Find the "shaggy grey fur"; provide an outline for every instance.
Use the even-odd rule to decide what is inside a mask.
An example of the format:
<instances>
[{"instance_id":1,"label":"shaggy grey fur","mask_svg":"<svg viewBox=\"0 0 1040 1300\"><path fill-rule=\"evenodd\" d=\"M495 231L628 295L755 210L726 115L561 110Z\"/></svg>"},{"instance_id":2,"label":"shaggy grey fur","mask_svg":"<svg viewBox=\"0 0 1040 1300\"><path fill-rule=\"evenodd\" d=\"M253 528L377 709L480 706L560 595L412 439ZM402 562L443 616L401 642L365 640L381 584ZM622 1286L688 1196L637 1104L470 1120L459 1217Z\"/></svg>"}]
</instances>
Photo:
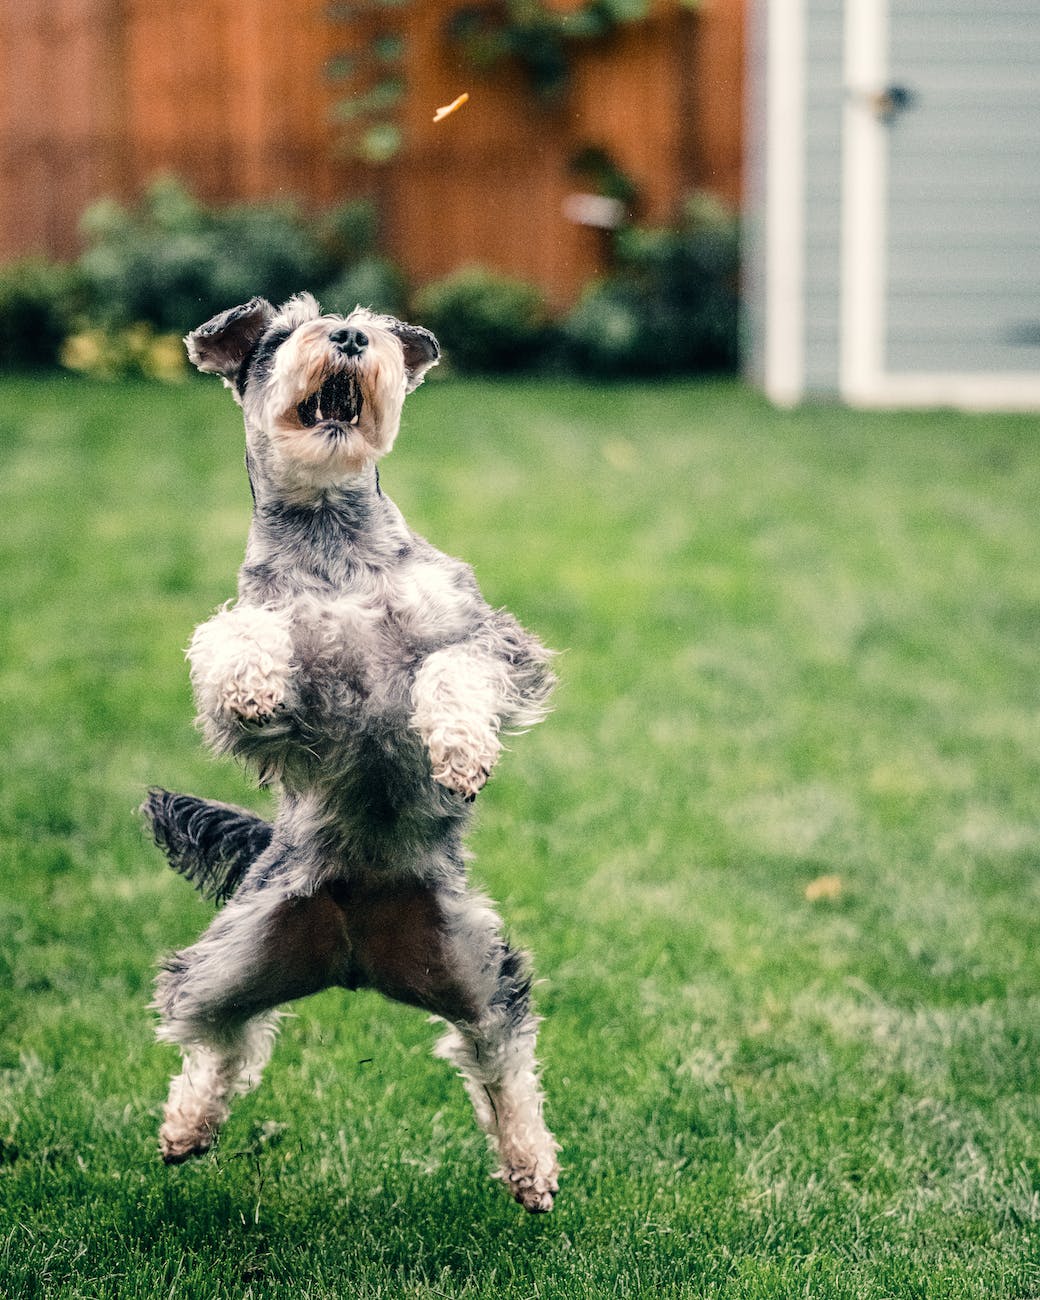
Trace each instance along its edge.
<instances>
[{"instance_id":1,"label":"shaggy grey fur","mask_svg":"<svg viewBox=\"0 0 1040 1300\"><path fill-rule=\"evenodd\" d=\"M306 294L277 310L259 298L214 318L185 340L198 368L221 375L244 410L254 513L235 603L198 628L189 653L201 727L215 751L235 755L280 790L274 825L229 806L153 790L144 808L172 865L213 897L231 900L199 942L169 959L156 987L162 1038L183 1047L186 1068L173 1082L160 1142L166 1160L176 1162L210 1146L234 1095L254 1086L271 1045L277 1003L331 984L372 987L448 1019L454 1027L440 1050L458 1065L511 1192L530 1210L549 1210L556 1190L555 1143L541 1119L528 963L504 942L498 917L465 883L463 839L473 799L499 757L501 732L540 720L553 684L549 653L506 612L487 605L468 566L441 553L411 529L380 486L375 462L394 443L403 400L440 356L435 338L423 329L358 309L347 318L324 315Z\"/></svg>"}]
</instances>

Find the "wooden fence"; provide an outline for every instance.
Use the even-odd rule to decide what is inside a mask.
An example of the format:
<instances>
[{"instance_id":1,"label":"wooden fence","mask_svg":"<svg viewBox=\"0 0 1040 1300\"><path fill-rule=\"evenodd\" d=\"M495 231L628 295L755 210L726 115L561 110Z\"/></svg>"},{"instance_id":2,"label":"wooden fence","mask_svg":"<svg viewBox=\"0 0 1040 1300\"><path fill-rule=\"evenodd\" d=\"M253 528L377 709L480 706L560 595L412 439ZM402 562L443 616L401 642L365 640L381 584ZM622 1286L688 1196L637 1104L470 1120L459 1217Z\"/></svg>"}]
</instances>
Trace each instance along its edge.
<instances>
[{"instance_id":1,"label":"wooden fence","mask_svg":"<svg viewBox=\"0 0 1040 1300\"><path fill-rule=\"evenodd\" d=\"M350 124L335 121L334 107L344 93L327 71L360 38L357 27L333 17L323 0L19 0L0 7L0 259L35 251L64 256L75 252L79 217L89 202L106 195L132 199L157 172L177 173L201 196L210 201L294 197L316 207L365 193L379 202L385 246L418 283L468 263L481 263L539 282L556 302L567 302L603 262L602 234L570 222L563 214L565 196L583 186L569 164L584 147L603 148L639 188L641 217L665 221L687 190L704 187L735 204L740 196L743 0L702 0L699 6L656 0L647 19L579 47L569 92L558 104L540 103L517 68L502 63L486 76L475 73L445 29L460 0L416 0L398 12L404 35L403 70L407 92L396 111L404 144L392 161L375 168L354 157ZM435 126L431 113L465 89L472 97L464 110Z\"/></svg>"}]
</instances>

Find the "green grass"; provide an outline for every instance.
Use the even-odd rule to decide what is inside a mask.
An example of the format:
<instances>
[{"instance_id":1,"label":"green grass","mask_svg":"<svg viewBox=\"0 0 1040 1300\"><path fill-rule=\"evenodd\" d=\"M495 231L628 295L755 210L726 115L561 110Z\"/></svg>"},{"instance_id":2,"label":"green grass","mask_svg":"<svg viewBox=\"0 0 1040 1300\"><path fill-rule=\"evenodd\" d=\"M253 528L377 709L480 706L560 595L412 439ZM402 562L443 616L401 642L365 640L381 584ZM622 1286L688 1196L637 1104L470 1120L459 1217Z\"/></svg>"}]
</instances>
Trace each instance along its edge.
<instances>
[{"instance_id":1,"label":"green grass","mask_svg":"<svg viewBox=\"0 0 1040 1300\"><path fill-rule=\"evenodd\" d=\"M414 398L383 483L421 532L474 564L486 592L563 651L557 712L510 753L479 804L474 875L500 902L513 936L536 951L550 1120L564 1144L565 1186L554 1215L529 1219L487 1178L488 1160L457 1079L428 1053L434 1032L419 1014L367 995L331 991L294 1008L261 1091L239 1103L216 1154L173 1171L158 1163L154 1132L175 1053L152 1043L150 978L157 955L196 936L211 910L163 866L132 814L148 782L265 806L241 772L206 756L193 729L183 650L194 624L231 593L249 516L237 413L217 384L170 389L6 380L0 387L3 630L0 645L0 1293L28 1297L758 1297L1024 1297L1040 1295L1040 744L1037 655L1040 626L1040 437L1026 418L773 411L738 387L431 384ZM825 874L841 877L839 897L809 901L805 886Z\"/></svg>"}]
</instances>

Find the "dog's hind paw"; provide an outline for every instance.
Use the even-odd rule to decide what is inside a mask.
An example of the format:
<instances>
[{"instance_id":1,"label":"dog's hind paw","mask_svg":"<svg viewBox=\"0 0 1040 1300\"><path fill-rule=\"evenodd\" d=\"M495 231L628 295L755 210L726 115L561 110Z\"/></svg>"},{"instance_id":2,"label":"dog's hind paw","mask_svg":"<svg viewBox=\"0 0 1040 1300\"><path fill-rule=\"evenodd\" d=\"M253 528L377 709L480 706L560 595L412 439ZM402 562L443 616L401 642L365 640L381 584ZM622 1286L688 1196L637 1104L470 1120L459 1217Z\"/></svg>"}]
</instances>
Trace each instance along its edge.
<instances>
[{"instance_id":1,"label":"dog's hind paw","mask_svg":"<svg viewBox=\"0 0 1040 1300\"><path fill-rule=\"evenodd\" d=\"M180 1164L194 1157L205 1154L211 1147L215 1139L215 1134L207 1128L201 1129L178 1129L168 1122L162 1125L159 1135L159 1148L161 1157L165 1165Z\"/></svg>"},{"instance_id":2,"label":"dog's hind paw","mask_svg":"<svg viewBox=\"0 0 1040 1300\"><path fill-rule=\"evenodd\" d=\"M553 1174L548 1175L528 1170L511 1169L504 1172L502 1176L513 1197L530 1213L547 1213L553 1209L554 1199L559 1189L557 1177Z\"/></svg>"}]
</instances>

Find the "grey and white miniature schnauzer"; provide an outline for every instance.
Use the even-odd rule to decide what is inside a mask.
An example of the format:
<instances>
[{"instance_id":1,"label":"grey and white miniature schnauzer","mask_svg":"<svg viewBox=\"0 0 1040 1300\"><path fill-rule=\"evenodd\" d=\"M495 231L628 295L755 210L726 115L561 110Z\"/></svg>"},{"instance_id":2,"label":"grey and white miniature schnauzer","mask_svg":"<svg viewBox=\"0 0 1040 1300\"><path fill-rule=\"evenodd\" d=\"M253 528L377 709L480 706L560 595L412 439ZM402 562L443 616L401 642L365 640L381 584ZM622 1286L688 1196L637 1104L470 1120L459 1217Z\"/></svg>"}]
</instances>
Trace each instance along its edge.
<instances>
[{"instance_id":1,"label":"grey and white miniature schnauzer","mask_svg":"<svg viewBox=\"0 0 1040 1300\"><path fill-rule=\"evenodd\" d=\"M281 791L274 823L224 804L154 789L143 807L171 864L224 906L198 942L168 958L156 985L161 1039L182 1047L184 1068L172 1081L160 1135L162 1158L176 1163L211 1147L235 1097L255 1087L272 1049L279 1004L331 986L372 989L441 1017L451 1027L437 1050L459 1068L480 1123L497 1153L498 1175L528 1211L549 1211L557 1188L557 1144L543 1121L527 958L509 946L490 904L466 885L463 842L473 800L498 761L502 734L541 720L553 683L548 651L507 612L488 607L468 566L441 553L410 529L380 486L375 463L394 445L405 398L440 357L436 339L424 329L358 308L347 317L324 314L308 294L277 309L260 297L217 316L186 337L189 357L200 370L221 375L243 410L254 512L236 601L196 629L188 654L200 724L212 749L243 760Z\"/></svg>"}]
</instances>

